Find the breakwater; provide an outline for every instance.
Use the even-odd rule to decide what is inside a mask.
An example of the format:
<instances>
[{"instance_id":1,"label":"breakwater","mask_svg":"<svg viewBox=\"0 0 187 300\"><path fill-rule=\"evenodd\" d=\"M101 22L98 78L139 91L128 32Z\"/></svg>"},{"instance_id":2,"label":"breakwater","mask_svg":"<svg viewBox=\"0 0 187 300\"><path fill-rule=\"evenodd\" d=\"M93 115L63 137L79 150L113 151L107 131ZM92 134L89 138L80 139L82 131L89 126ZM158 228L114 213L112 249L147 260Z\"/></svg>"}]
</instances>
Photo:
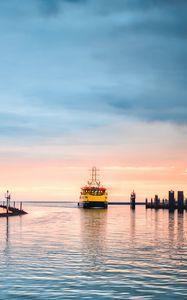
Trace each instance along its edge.
<instances>
[{"instance_id":1,"label":"breakwater","mask_svg":"<svg viewBox=\"0 0 187 300\"><path fill-rule=\"evenodd\" d=\"M9 206L7 207L3 202L0 206L0 207L2 210L1 214L0 212L0 217L4 217L17 216L24 215L28 213L26 212L22 209L22 202L20 202L20 206L18 209L15 205L15 204L14 202L14 206Z\"/></svg>"},{"instance_id":2,"label":"breakwater","mask_svg":"<svg viewBox=\"0 0 187 300\"><path fill-rule=\"evenodd\" d=\"M108 205L144 205L147 203L145 202L136 202L132 204L131 202L108 202Z\"/></svg>"},{"instance_id":3,"label":"breakwater","mask_svg":"<svg viewBox=\"0 0 187 300\"><path fill-rule=\"evenodd\" d=\"M175 192L172 190L168 192L168 199L163 199L161 200L158 195L155 195L154 199L151 199L150 202L147 198L145 202L146 208L147 209L151 208L152 209L168 209L169 211L173 211L177 210L180 212L184 212L182 211L187 210L187 199L184 198L184 192L182 191L178 191L177 194L177 199L175 196Z\"/></svg>"},{"instance_id":4,"label":"breakwater","mask_svg":"<svg viewBox=\"0 0 187 300\"><path fill-rule=\"evenodd\" d=\"M5 193L5 198L6 200L1 203L3 204L0 204L0 207L2 211L0 213L0 217L18 216L23 215L28 213L24 211L22 207L22 202L20 202L19 207L20 208L16 207L16 202L14 201L12 201L12 206L10 201L11 199L11 195L7 189L6 195Z\"/></svg>"}]
</instances>

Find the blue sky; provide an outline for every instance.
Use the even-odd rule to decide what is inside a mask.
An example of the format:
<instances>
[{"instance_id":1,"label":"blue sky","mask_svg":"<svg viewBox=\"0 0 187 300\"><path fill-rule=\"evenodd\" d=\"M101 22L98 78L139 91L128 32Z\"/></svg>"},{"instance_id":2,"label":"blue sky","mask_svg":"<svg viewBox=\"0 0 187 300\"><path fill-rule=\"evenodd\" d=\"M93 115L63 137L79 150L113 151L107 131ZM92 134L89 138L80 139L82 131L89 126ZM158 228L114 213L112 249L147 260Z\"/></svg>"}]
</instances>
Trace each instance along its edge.
<instances>
[{"instance_id":1,"label":"blue sky","mask_svg":"<svg viewBox=\"0 0 187 300\"><path fill-rule=\"evenodd\" d=\"M88 162L101 162L105 159L112 164L127 164L128 160L119 162L121 155L130 156L130 165L135 159L137 164L143 163L147 165L161 163L171 164L172 159L186 163L184 156L187 133L187 38L187 2L182 0L178 1L168 0L81 0L1 0L0 5L0 110L0 139L1 143L0 158L26 158L67 159L81 162L82 157L88 157ZM162 144L163 153L155 156L153 145ZM150 149L147 160L140 154L144 149ZM135 147L141 149L131 157ZM116 153L116 158L110 155L112 151ZM165 154L168 149L168 160Z\"/></svg>"}]
</instances>

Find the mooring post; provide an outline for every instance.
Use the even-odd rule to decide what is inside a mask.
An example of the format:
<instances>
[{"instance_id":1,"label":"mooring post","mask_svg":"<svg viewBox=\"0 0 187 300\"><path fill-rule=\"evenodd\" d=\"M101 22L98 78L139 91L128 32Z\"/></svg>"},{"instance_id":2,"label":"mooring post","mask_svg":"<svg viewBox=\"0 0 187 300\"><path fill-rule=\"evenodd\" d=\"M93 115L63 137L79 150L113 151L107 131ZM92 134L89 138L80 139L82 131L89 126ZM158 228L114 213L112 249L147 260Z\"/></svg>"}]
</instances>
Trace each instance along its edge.
<instances>
[{"instance_id":1,"label":"mooring post","mask_svg":"<svg viewBox=\"0 0 187 300\"><path fill-rule=\"evenodd\" d=\"M183 191L178 191L178 212L183 212L184 208L184 195Z\"/></svg>"},{"instance_id":2,"label":"mooring post","mask_svg":"<svg viewBox=\"0 0 187 300\"><path fill-rule=\"evenodd\" d=\"M187 211L187 197L185 200L185 208Z\"/></svg>"},{"instance_id":3,"label":"mooring post","mask_svg":"<svg viewBox=\"0 0 187 300\"><path fill-rule=\"evenodd\" d=\"M159 207L160 201L158 197L158 195L155 195L154 201L155 209L158 209Z\"/></svg>"},{"instance_id":4,"label":"mooring post","mask_svg":"<svg viewBox=\"0 0 187 300\"><path fill-rule=\"evenodd\" d=\"M14 209L15 207L15 200L14 202Z\"/></svg>"},{"instance_id":5,"label":"mooring post","mask_svg":"<svg viewBox=\"0 0 187 300\"><path fill-rule=\"evenodd\" d=\"M133 189L133 193L132 191L130 198L130 203L131 209L135 209L136 201L136 195Z\"/></svg>"},{"instance_id":6,"label":"mooring post","mask_svg":"<svg viewBox=\"0 0 187 300\"><path fill-rule=\"evenodd\" d=\"M22 202L20 202L20 212L22 209Z\"/></svg>"},{"instance_id":7,"label":"mooring post","mask_svg":"<svg viewBox=\"0 0 187 300\"><path fill-rule=\"evenodd\" d=\"M169 211L174 211L175 209L175 202L174 191L170 190L172 191L169 191Z\"/></svg>"}]
</instances>

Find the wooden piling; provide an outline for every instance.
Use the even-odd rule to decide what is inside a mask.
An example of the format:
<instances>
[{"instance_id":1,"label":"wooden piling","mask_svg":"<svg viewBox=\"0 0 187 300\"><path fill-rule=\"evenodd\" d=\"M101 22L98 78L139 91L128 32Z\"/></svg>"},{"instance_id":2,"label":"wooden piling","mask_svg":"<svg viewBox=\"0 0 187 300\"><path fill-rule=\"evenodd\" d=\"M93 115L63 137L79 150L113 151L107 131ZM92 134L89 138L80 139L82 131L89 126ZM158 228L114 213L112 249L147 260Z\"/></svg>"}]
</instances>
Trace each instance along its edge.
<instances>
[{"instance_id":1,"label":"wooden piling","mask_svg":"<svg viewBox=\"0 0 187 300\"><path fill-rule=\"evenodd\" d=\"M131 200L131 201L130 205L131 209L135 209L135 199Z\"/></svg>"},{"instance_id":2,"label":"wooden piling","mask_svg":"<svg viewBox=\"0 0 187 300\"><path fill-rule=\"evenodd\" d=\"M187 211L187 197L185 200L185 208Z\"/></svg>"},{"instance_id":3,"label":"wooden piling","mask_svg":"<svg viewBox=\"0 0 187 300\"><path fill-rule=\"evenodd\" d=\"M175 210L175 198L174 191L170 190L172 191L169 191L169 211L171 212Z\"/></svg>"},{"instance_id":4,"label":"wooden piling","mask_svg":"<svg viewBox=\"0 0 187 300\"><path fill-rule=\"evenodd\" d=\"M178 203L178 212L183 212L184 208L184 195L183 191L178 191L178 199L177 197Z\"/></svg>"},{"instance_id":5,"label":"wooden piling","mask_svg":"<svg viewBox=\"0 0 187 300\"><path fill-rule=\"evenodd\" d=\"M158 209L159 208L160 200L158 197L158 195L155 195L154 201L154 205L155 209Z\"/></svg>"},{"instance_id":6,"label":"wooden piling","mask_svg":"<svg viewBox=\"0 0 187 300\"><path fill-rule=\"evenodd\" d=\"M134 211L136 204L136 195L134 191L134 189L132 193L131 192L130 201L130 205L131 209L133 209Z\"/></svg>"}]
</instances>

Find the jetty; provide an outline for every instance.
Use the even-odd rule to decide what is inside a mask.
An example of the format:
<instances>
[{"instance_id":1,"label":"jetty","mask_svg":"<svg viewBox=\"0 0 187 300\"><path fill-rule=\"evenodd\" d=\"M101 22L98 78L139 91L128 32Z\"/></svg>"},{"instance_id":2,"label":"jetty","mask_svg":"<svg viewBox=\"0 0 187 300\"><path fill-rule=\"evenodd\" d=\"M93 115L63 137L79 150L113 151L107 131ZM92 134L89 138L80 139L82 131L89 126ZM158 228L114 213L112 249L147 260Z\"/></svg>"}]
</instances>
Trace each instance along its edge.
<instances>
[{"instance_id":1,"label":"jetty","mask_svg":"<svg viewBox=\"0 0 187 300\"><path fill-rule=\"evenodd\" d=\"M134 189L130 196L130 201L128 202L108 202L108 205L130 205L130 206L133 211L136 207L136 205L145 205L145 202L136 202L136 192L135 194Z\"/></svg>"},{"instance_id":2,"label":"jetty","mask_svg":"<svg viewBox=\"0 0 187 300\"><path fill-rule=\"evenodd\" d=\"M137 202L133 203L129 201L125 202L124 201L120 201L116 202L118 201L114 202L110 201L109 203L108 201L108 205L129 205L133 208L137 205L138 206L147 204L145 203L147 202Z\"/></svg>"},{"instance_id":3,"label":"jetty","mask_svg":"<svg viewBox=\"0 0 187 300\"><path fill-rule=\"evenodd\" d=\"M3 204L0 204L0 217L4 217L19 216L27 214L22 208L22 202L20 202L19 208L16 207L16 203L14 200L12 206L11 204L11 195L7 189L6 195L5 193L5 198L6 200L1 203Z\"/></svg>"},{"instance_id":4,"label":"jetty","mask_svg":"<svg viewBox=\"0 0 187 300\"><path fill-rule=\"evenodd\" d=\"M184 199L184 192L182 191L178 191L177 194L177 200L175 197L175 193L172 189L168 194L168 199L163 199L161 200L158 195L155 195L154 199L151 199L149 202L147 198L145 202L146 208L147 209L166 209L172 212L176 210L178 210L178 212L182 212L185 210L187 210L187 199Z\"/></svg>"}]
</instances>

